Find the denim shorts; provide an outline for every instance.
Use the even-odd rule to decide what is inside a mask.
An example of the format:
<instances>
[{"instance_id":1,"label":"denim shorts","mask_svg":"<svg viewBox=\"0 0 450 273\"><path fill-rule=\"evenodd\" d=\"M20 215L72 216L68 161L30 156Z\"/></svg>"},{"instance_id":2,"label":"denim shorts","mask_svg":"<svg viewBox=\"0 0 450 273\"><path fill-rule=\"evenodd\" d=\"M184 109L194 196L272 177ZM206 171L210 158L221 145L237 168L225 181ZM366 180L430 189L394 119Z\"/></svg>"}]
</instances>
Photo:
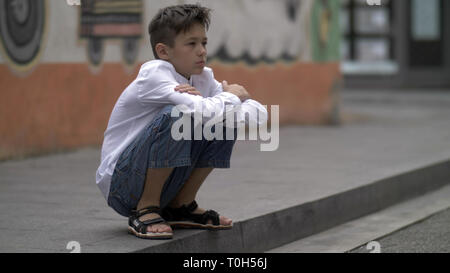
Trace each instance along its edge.
<instances>
[{"instance_id":1,"label":"denim shorts","mask_svg":"<svg viewBox=\"0 0 450 273\"><path fill-rule=\"evenodd\" d=\"M172 105L168 105L161 110L153 120L121 154L116 164L111 182L110 192L108 198L108 205L121 215L127 217L135 210L143 192L148 168L175 168L166 180L161 193L160 202L160 207L164 209L175 197L195 168L229 168L231 155L237 134L237 130L223 126L223 136L226 137L226 130L233 130L234 140L207 140L202 136L202 140L194 140L194 128L191 129L191 140L173 140L171 133L171 128L174 122L182 117L171 117ZM214 132L215 126L210 130ZM194 124L192 117L191 123Z\"/></svg>"}]
</instances>

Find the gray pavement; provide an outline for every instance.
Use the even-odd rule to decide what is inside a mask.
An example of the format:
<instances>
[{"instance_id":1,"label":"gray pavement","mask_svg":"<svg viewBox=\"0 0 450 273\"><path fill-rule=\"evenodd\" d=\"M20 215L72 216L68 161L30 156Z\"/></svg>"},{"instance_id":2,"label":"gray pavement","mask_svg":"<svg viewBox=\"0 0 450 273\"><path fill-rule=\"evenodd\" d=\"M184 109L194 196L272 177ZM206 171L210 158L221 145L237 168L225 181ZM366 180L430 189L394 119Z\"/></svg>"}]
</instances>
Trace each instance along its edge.
<instances>
[{"instance_id":1,"label":"gray pavement","mask_svg":"<svg viewBox=\"0 0 450 273\"><path fill-rule=\"evenodd\" d=\"M450 208L450 184L437 190L392 206L382 210L332 228L314 235L304 238L270 250L265 252L272 253L335 253L358 252L367 253L375 250L367 247L373 242L380 242L380 238L421 222L433 215L439 212L444 211ZM448 231L450 222L440 221L434 221L432 229L439 232L437 236L430 238L430 242L439 238L444 240L444 242L449 242ZM404 240L398 240L394 246L400 251L404 250L410 243L414 243L418 240L414 234L407 234L412 236L408 238L403 237ZM417 249L417 251L426 250L429 252L435 249L432 244L428 244L428 249ZM422 233L428 232L425 228ZM437 243L436 246L442 245L442 243Z\"/></svg>"},{"instance_id":2,"label":"gray pavement","mask_svg":"<svg viewBox=\"0 0 450 273\"><path fill-rule=\"evenodd\" d=\"M376 240L379 245L379 253L450 253L450 208L447 209L434 214L421 221L408 226L400 230ZM362 246L354 250L350 251L350 253L368 253L374 249L366 246Z\"/></svg>"},{"instance_id":3,"label":"gray pavement","mask_svg":"<svg viewBox=\"0 0 450 273\"><path fill-rule=\"evenodd\" d=\"M68 153L0 163L0 252L70 252L66 247L70 241L79 241L82 252L129 252L156 249L167 252L192 251L206 251L200 246L207 241L218 249L229 251L258 251L286 243L266 236L276 237L284 235L266 231L279 228L284 221L298 220L295 216L288 214L290 208L304 204L312 204L316 201L370 185L377 181L450 160L450 92L434 92L396 93L394 100L385 92L343 92L342 107L343 125L334 127L292 126L280 128L280 148L273 152L261 152L259 141L240 141L235 146L230 170L215 170L208 178L198 195L197 200L201 207L214 209L234 220L236 226L230 231L211 232L199 231L175 231L173 242L140 240L126 233L126 219L114 213L106 204L95 184L95 171L99 162L100 148L87 148ZM301 223L313 233L320 224L306 221ZM271 241L257 248L253 243ZM316 206L309 209L315 212Z\"/></svg>"}]
</instances>

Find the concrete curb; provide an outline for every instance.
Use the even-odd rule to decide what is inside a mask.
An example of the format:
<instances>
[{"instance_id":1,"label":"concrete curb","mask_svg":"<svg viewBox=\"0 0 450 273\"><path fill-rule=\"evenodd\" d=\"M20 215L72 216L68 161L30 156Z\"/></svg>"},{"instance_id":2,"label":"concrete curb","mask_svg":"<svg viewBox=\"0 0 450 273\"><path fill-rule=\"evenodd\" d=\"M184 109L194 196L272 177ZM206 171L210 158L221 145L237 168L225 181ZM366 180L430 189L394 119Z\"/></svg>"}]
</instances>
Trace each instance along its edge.
<instances>
[{"instance_id":1,"label":"concrete curb","mask_svg":"<svg viewBox=\"0 0 450 273\"><path fill-rule=\"evenodd\" d=\"M177 253L222 252L263 252L323 231L346 222L383 209L390 206L424 194L444 186L450 183L450 160L447 160L380 180L373 183L310 202L243 221L235 223L232 230L222 231L192 231L179 238L135 251L148 253L163 252Z\"/></svg>"}]
</instances>

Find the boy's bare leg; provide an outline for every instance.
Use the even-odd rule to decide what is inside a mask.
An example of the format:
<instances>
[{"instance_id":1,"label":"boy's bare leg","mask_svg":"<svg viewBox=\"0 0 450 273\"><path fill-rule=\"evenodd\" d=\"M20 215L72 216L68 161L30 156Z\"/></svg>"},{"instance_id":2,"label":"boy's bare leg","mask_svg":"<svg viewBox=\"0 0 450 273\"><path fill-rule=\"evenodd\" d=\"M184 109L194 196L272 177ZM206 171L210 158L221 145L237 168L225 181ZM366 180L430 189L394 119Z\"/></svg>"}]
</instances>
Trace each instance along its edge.
<instances>
[{"instance_id":1,"label":"boy's bare leg","mask_svg":"<svg viewBox=\"0 0 450 273\"><path fill-rule=\"evenodd\" d=\"M171 173L174 168L159 168L157 169L148 169L145 183L143 193L139 202L137 206L137 210L147 207L152 206L160 206L160 198L161 192L165 182ZM148 227L148 232L173 232L170 226L166 224L155 224ZM140 217L140 221L144 221L158 218L161 216L155 213L151 213Z\"/></svg>"},{"instance_id":2,"label":"boy's bare leg","mask_svg":"<svg viewBox=\"0 0 450 273\"><path fill-rule=\"evenodd\" d=\"M190 203L195 200L198 191L208 175L212 172L213 168L197 168L192 171L191 175L185 183L182 188L178 193L176 197L171 202L169 205L170 207L177 208ZM221 225L231 225L232 220L224 216L220 216L219 219ZM201 208L197 208L193 213L200 214L205 213L203 212L207 211Z\"/></svg>"}]
</instances>

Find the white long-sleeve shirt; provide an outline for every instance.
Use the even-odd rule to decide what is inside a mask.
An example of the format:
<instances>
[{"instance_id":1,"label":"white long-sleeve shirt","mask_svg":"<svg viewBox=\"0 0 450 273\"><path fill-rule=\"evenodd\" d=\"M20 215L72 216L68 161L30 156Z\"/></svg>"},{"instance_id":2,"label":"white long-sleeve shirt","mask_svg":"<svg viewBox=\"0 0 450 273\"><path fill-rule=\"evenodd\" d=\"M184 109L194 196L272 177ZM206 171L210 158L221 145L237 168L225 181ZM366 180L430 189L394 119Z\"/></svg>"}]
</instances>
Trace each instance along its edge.
<instances>
[{"instance_id":1,"label":"white long-sleeve shirt","mask_svg":"<svg viewBox=\"0 0 450 273\"><path fill-rule=\"evenodd\" d=\"M161 60L152 60L142 65L137 77L123 92L116 103L111 114L107 128L104 134L104 139L101 154L101 162L96 173L96 182L105 198L108 198L112 176L119 156L147 125L151 123L159 111L166 105L184 105L181 112L197 113L201 111L219 115L224 113L225 109L229 109L231 105L237 109L236 122L247 122L251 120L261 124L267 121L267 110L259 102L249 99L241 103L240 99L232 93L224 92L221 84L215 80L212 70L206 66L202 74L192 75L189 81L177 72L171 63ZM182 84L189 84L197 89L203 96L198 96L174 91L175 87ZM245 112L259 115L250 115L246 120Z\"/></svg>"}]
</instances>

